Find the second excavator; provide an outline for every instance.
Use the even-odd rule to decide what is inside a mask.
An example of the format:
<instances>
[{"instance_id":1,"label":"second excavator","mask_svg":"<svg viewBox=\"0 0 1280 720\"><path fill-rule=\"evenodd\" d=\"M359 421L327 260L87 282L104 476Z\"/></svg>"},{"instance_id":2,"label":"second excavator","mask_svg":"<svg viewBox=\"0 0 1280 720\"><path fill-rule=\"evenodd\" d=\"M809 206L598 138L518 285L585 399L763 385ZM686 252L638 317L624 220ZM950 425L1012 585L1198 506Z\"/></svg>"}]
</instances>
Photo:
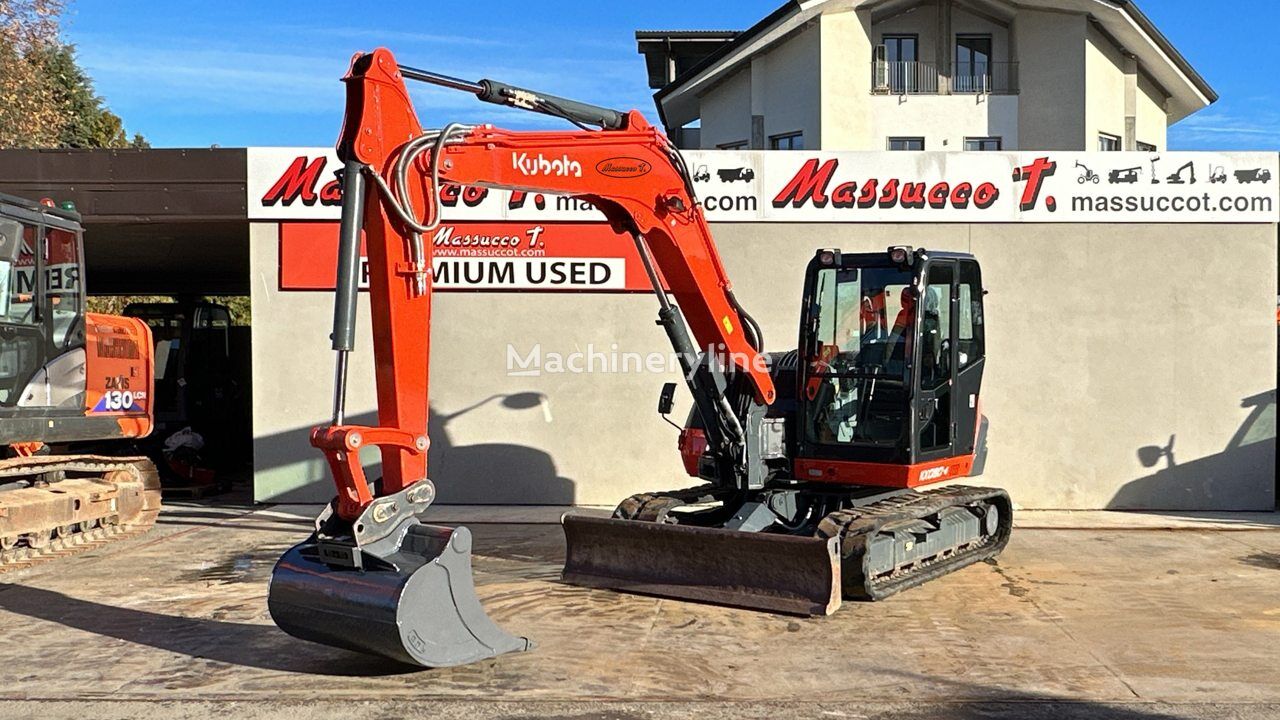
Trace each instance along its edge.
<instances>
[{"instance_id":1,"label":"second excavator","mask_svg":"<svg viewBox=\"0 0 1280 720\"><path fill-rule=\"evenodd\" d=\"M694 403L678 446L697 487L641 494L621 502L611 518L564 517L567 554L563 578L571 583L804 615L830 614L845 597L879 599L999 553L1009 538L1013 508L1002 490L955 485L922 493L916 487L979 474L985 457L985 422L978 407L985 356L982 277L975 257L900 246L869 254L820 248L806 269L796 350L766 354L762 328L737 302L679 150L636 111L621 113L488 80L473 82L401 66L386 49L356 56L347 75L347 112L337 151L345 166L333 340L337 358L333 422L313 430L312 443L326 455L338 492L307 540L285 553L273 572L268 605L277 625L299 637L425 666L456 665L531 647L529 640L503 632L483 611L471 581L469 531L426 524L419 518L436 496L427 472L428 364L432 277L431 245L423 237L440 222L440 190L446 186L477 186L575 196L600 210L616 232L631 236L658 301L658 323L668 335ZM578 130L518 131L455 124L424 132L410 103L406 79L472 92L481 100L564 118ZM347 357L353 346L362 235L366 249L378 400L378 427L349 426L344 418ZM383 454L383 477L370 483L359 460L359 449L373 445ZM659 411L670 412L675 386L664 386Z\"/></svg>"}]
</instances>

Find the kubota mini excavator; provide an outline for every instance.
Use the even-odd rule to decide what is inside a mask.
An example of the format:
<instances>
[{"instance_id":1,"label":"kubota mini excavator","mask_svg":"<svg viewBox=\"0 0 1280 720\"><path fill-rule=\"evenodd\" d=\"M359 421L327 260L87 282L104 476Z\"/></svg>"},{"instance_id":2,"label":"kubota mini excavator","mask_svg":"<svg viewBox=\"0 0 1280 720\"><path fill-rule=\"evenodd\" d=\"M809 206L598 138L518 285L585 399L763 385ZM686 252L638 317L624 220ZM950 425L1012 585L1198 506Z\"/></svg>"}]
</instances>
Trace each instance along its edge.
<instances>
[{"instance_id":1,"label":"kubota mini excavator","mask_svg":"<svg viewBox=\"0 0 1280 720\"><path fill-rule=\"evenodd\" d=\"M563 577L567 582L797 614L828 614L847 596L876 600L998 553L1008 540L1013 513L1002 490L954 486L923 493L911 488L980 473L985 425L978 407L985 352L981 271L973 256L894 247L883 253L853 254L821 249L807 267L797 351L765 355L761 329L736 301L679 151L637 112L619 112L486 80L471 82L398 65L390 52L381 49L356 56L347 75L347 112L337 150L345 165L333 341L337 359L333 423L313 430L312 443L326 454L338 491L306 541L284 553L273 572L268 603L275 622L294 636L427 666L455 665L530 647L529 641L501 631L481 609L470 576L469 532L424 524L417 518L436 495L427 474L428 363L432 257L424 237L440 220L439 191L446 183L577 196L600 209L617 232L632 235L659 304L658 321L673 344L694 402L679 444L687 469L705 483L693 489L648 493L627 499L608 520L568 514L563 522L568 548ZM580 130L508 132L485 124L423 131L409 101L406 78L471 92L483 100L565 118ZM346 355L353 349L361 234L367 244L379 428L345 424ZM370 484L357 454L370 444L383 454L383 477ZM669 412L674 385L663 388L660 411Z\"/></svg>"},{"instance_id":2,"label":"kubota mini excavator","mask_svg":"<svg viewBox=\"0 0 1280 720\"><path fill-rule=\"evenodd\" d=\"M151 526L161 505L157 470L146 457L121 455L126 440L147 436L152 426L153 359L150 329L140 320L85 312L83 236L79 215L71 208L57 208L51 199L40 204L0 194L0 569L28 564L48 554L86 548L126 531ZM106 444L110 452L80 452L75 447L117 440Z\"/></svg>"}]
</instances>

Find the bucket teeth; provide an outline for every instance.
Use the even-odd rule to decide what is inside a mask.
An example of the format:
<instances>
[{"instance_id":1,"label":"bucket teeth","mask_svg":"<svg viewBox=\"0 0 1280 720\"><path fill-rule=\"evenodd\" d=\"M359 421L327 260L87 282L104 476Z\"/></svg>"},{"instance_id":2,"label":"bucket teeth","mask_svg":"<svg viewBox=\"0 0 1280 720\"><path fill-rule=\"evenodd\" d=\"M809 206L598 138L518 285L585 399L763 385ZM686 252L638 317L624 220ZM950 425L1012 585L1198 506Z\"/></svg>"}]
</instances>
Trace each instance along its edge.
<instances>
[{"instance_id":1,"label":"bucket teeth","mask_svg":"<svg viewBox=\"0 0 1280 720\"><path fill-rule=\"evenodd\" d=\"M302 639L388 658L397 662L428 667L445 667L466 664L506 653L529 650L533 646L529 639L508 634L489 618L478 600L472 578L471 535L466 527L452 528L422 524L413 519L406 524L398 548L361 568L335 567L322 562L315 536L285 552L273 571L267 602L273 620L285 632Z\"/></svg>"}]
</instances>

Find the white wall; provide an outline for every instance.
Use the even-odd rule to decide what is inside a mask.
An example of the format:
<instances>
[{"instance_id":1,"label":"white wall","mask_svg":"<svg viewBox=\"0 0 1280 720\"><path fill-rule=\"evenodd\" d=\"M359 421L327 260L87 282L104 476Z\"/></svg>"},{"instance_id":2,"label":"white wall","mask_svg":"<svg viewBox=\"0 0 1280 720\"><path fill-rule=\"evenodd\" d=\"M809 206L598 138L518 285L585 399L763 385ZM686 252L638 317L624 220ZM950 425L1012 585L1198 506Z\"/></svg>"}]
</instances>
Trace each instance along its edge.
<instances>
[{"instance_id":1,"label":"white wall","mask_svg":"<svg viewBox=\"0 0 1280 720\"><path fill-rule=\"evenodd\" d=\"M869 11L846 10L827 12L820 17L820 49L821 149L879 150L883 146L875 146L870 127L872 112L870 107L872 47Z\"/></svg>"},{"instance_id":2,"label":"white wall","mask_svg":"<svg viewBox=\"0 0 1280 720\"><path fill-rule=\"evenodd\" d=\"M704 149L714 149L724 144L751 141L751 72L748 66L717 85L701 99L701 112L700 147Z\"/></svg>"},{"instance_id":3,"label":"white wall","mask_svg":"<svg viewBox=\"0 0 1280 720\"><path fill-rule=\"evenodd\" d=\"M1093 27L1088 26L1085 53L1086 84L1085 89L1085 135L1083 139L1087 150L1096 150L1099 133L1105 133L1120 138L1123 147L1126 129L1125 84L1124 58L1114 45Z\"/></svg>"},{"instance_id":4,"label":"white wall","mask_svg":"<svg viewBox=\"0 0 1280 720\"><path fill-rule=\"evenodd\" d=\"M1027 149L1060 150L1096 150L1096 136L1085 144L1085 72L1086 16L1021 9L1018 13L1013 26L1019 56L1020 92L1018 109L1020 148ZM1123 95L1115 100L1123 109Z\"/></svg>"},{"instance_id":5,"label":"white wall","mask_svg":"<svg viewBox=\"0 0 1280 720\"><path fill-rule=\"evenodd\" d=\"M821 89L821 73L819 29L816 23L762 57L764 75L757 87L762 91L762 97L756 99L756 106L763 109L765 138L765 149L769 148L769 137L798 131L803 132L807 147L817 147L820 137L820 122L819 101Z\"/></svg>"},{"instance_id":6,"label":"white wall","mask_svg":"<svg viewBox=\"0 0 1280 720\"><path fill-rule=\"evenodd\" d=\"M762 324L770 350L790 348L795 342L803 268L817 247L876 252L894 244L972 251L983 265L987 297L988 363L981 402L991 421L989 465L981 483L1006 487L1021 507L1062 508L1128 507L1237 510L1270 508L1274 504L1275 430L1237 437L1253 410L1241 403L1275 389L1276 337L1271 313L1277 279L1275 225L945 224L719 224L712 226L739 299ZM505 358L507 344L563 352L586 348L667 351L666 336L654 325L655 301L641 294L437 293L432 334L432 475L445 502L614 504L634 492L685 486L673 432L653 411L660 385L679 378L667 373L508 376ZM329 347L332 294L279 291L276 226L258 223L251 231L256 499L325 501L333 491L319 455L307 442L307 429L329 418L332 357ZM353 359L350 407L356 423L374 407L367 310L362 310L358 335L363 345ZM1144 468L1137 455L1140 446L1166 445L1173 437L1175 458ZM524 409L503 407L501 395L541 392L543 405ZM681 394L678 414L690 406Z\"/></svg>"},{"instance_id":7,"label":"white wall","mask_svg":"<svg viewBox=\"0 0 1280 720\"><path fill-rule=\"evenodd\" d=\"M875 95L869 97L871 143L876 145L875 150L886 150L887 137L912 136L926 137L926 150L962 151L964 137L1002 137L1004 150L1019 150L1018 108L1019 98L1013 95L918 95L896 96Z\"/></svg>"},{"instance_id":8,"label":"white wall","mask_svg":"<svg viewBox=\"0 0 1280 720\"><path fill-rule=\"evenodd\" d=\"M1144 74L1140 73L1138 77L1137 110L1137 141L1154 144L1158 150L1167 150L1167 143L1168 116L1165 107L1166 100L1163 92Z\"/></svg>"}]
</instances>

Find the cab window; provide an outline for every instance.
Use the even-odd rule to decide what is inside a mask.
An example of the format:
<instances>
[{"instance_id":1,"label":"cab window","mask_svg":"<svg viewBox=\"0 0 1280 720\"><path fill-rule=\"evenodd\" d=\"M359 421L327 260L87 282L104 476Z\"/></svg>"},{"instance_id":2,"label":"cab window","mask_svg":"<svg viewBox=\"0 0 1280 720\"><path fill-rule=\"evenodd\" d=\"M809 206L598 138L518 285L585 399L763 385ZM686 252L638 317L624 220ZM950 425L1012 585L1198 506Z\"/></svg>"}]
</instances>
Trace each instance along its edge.
<instances>
[{"instance_id":1,"label":"cab window","mask_svg":"<svg viewBox=\"0 0 1280 720\"><path fill-rule=\"evenodd\" d=\"M74 346L80 338L77 332L78 321L81 316L82 294L82 285L79 268L79 235L75 232L57 228L48 228L46 236L44 267L46 305L49 309L51 321L51 341L55 347L64 348Z\"/></svg>"},{"instance_id":2,"label":"cab window","mask_svg":"<svg viewBox=\"0 0 1280 720\"><path fill-rule=\"evenodd\" d=\"M814 294L816 317L812 325L815 341L807 348L805 388L805 435L807 442L894 445L901 441L916 315L916 303L911 272L896 267L826 268L817 271Z\"/></svg>"}]
</instances>

